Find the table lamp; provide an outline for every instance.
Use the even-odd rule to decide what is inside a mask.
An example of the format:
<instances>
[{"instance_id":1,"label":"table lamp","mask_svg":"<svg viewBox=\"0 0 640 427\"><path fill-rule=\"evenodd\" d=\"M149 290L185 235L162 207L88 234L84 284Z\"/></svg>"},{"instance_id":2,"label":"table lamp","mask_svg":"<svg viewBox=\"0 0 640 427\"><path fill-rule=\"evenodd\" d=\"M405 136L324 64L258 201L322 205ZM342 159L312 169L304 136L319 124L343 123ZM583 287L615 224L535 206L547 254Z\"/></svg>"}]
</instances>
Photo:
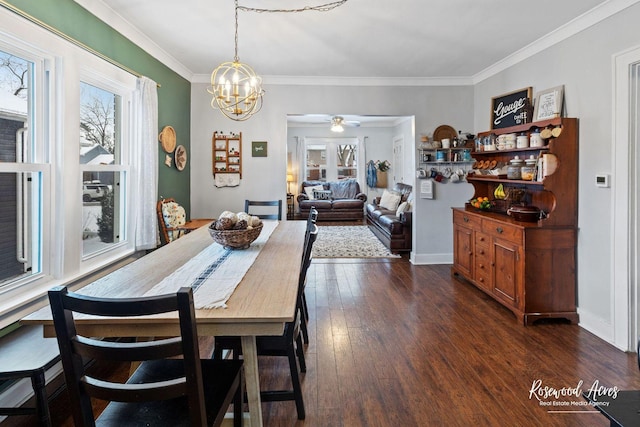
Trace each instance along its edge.
<instances>
[{"instance_id":1,"label":"table lamp","mask_svg":"<svg viewBox=\"0 0 640 427\"><path fill-rule=\"evenodd\" d=\"M293 174L287 174L286 177L288 191L286 192L291 193L290 190L290 183L294 181L294 179Z\"/></svg>"}]
</instances>

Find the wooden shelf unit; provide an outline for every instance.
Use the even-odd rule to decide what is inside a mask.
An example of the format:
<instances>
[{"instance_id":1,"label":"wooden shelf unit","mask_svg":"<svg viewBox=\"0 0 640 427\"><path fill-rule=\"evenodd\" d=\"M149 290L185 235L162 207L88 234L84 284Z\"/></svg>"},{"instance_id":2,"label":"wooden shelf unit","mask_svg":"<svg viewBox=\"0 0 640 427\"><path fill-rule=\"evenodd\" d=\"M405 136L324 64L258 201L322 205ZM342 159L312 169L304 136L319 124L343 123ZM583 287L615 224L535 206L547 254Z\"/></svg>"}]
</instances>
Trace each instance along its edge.
<instances>
[{"instance_id":1,"label":"wooden shelf unit","mask_svg":"<svg viewBox=\"0 0 640 427\"><path fill-rule=\"evenodd\" d=\"M213 174L222 173L238 173L242 178L242 133L237 134L225 135L214 132L212 139L212 162Z\"/></svg>"},{"instance_id":2,"label":"wooden shelf unit","mask_svg":"<svg viewBox=\"0 0 640 427\"><path fill-rule=\"evenodd\" d=\"M527 325L543 318L564 318L577 324L576 299L576 253L578 214L578 120L573 118L558 118L480 133L480 135L529 132L535 127L540 128L561 126L563 132L556 138L550 139L545 147L471 153L476 160L496 160L505 164L515 156L550 154L557 158L558 167L555 172L544 177L542 181L510 180L506 178L483 175L479 176L468 176L467 180L474 186L474 197L486 196L492 198L494 191L500 183L507 189L516 188L526 191L526 202L545 211L546 218L533 222L516 221L505 213L481 211L472 207L467 203L465 208L453 208L454 264L451 272L463 277L512 311L521 323Z\"/></svg>"}]
</instances>

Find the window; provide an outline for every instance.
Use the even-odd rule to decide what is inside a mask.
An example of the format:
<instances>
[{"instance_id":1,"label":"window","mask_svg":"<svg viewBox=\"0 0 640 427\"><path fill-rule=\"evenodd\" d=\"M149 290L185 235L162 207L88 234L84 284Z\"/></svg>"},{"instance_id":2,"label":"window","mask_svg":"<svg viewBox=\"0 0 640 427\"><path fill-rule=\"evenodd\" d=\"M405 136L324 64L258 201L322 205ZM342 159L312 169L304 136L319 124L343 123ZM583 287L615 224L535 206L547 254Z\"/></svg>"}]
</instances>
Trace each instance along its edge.
<instances>
[{"instance_id":1,"label":"window","mask_svg":"<svg viewBox=\"0 0 640 427\"><path fill-rule=\"evenodd\" d=\"M341 138L337 139L325 138L305 138L305 154L306 158L305 173L306 180L336 181L340 179L353 178L358 179L361 172L359 162L360 154L360 145L357 138Z\"/></svg>"},{"instance_id":2,"label":"window","mask_svg":"<svg viewBox=\"0 0 640 427\"><path fill-rule=\"evenodd\" d=\"M0 7L3 28L0 34L0 204L0 224L4 227L0 237L0 328L19 319L35 307L28 305L45 294L54 285L70 283L134 253L132 216L137 198L131 188L132 136L131 102L136 89L137 77Z\"/></svg>"},{"instance_id":3,"label":"window","mask_svg":"<svg viewBox=\"0 0 640 427\"><path fill-rule=\"evenodd\" d=\"M327 175L327 148L326 144L310 144L306 146L306 180L319 180L326 181Z\"/></svg>"},{"instance_id":4,"label":"window","mask_svg":"<svg viewBox=\"0 0 640 427\"><path fill-rule=\"evenodd\" d=\"M83 256L99 253L118 243L124 237L124 228L119 207L123 205L123 178L122 171L113 171L108 168L117 165L122 165L122 116L123 112L122 97L112 92L81 81L80 86L80 135L79 146L82 187L82 194L80 198L82 205L82 236Z\"/></svg>"},{"instance_id":5,"label":"window","mask_svg":"<svg viewBox=\"0 0 640 427\"><path fill-rule=\"evenodd\" d=\"M338 179L351 178L357 178L358 166L358 161L357 144L340 144L336 146L337 162L337 171Z\"/></svg>"},{"instance_id":6,"label":"window","mask_svg":"<svg viewBox=\"0 0 640 427\"><path fill-rule=\"evenodd\" d=\"M43 175L46 170L44 166L35 162L41 150L34 137L36 128L35 111L41 100L36 98L35 83L35 63L6 51L0 51L0 202L3 206L0 210L0 222L3 226L3 233L0 233L0 290L9 288L42 271L42 246L41 242L42 194Z\"/></svg>"}]
</instances>

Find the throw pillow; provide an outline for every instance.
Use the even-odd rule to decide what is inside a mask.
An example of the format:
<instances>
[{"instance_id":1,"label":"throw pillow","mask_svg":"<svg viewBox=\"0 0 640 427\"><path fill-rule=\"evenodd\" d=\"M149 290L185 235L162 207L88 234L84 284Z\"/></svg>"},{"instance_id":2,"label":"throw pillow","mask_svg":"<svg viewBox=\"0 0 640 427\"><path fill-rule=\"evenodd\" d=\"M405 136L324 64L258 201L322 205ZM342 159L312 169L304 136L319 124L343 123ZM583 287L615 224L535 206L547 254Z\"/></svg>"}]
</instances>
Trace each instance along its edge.
<instances>
[{"instance_id":1,"label":"throw pillow","mask_svg":"<svg viewBox=\"0 0 640 427\"><path fill-rule=\"evenodd\" d=\"M310 200L314 200L315 198L314 191L319 190L323 190L323 186L321 185L317 185L315 186L309 186L305 187L305 192L309 199Z\"/></svg>"},{"instance_id":2,"label":"throw pillow","mask_svg":"<svg viewBox=\"0 0 640 427\"><path fill-rule=\"evenodd\" d=\"M396 216L398 216L399 217L401 213L408 211L410 211L411 206L410 205L409 203L405 201L406 202L402 202L398 207L396 211Z\"/></svg>"},{"instance_id":3,"label":"throw pillow","mask_svg":"<svg viewBox=\"0 0 640 427\"><path fill-rule=\"evenodd\" d=\"M314 188L313 194L315 199L320 200L330 200L331 198L331 193L330 191L320 190L315 190Z\"/></svg>"},{"instance_id":4,"label":"throw pillow","mask_svg":"<svg viewBox=\"0 0 640 427\"><path fill-rule=\"evenodd\" d=\"M384 190L384 191L380 200L379 205L384 208L389 210L396 211L400 203L401 197L399 193L394 191Z\"/></svg>"},{"instance_id":5,"label":"throw pillow","mask_svg":"<svg viewBox=\"0 0 640 427\"><path fill-rule=\"evenodd\" d=\"M186 220L186 215L185 210L182 206L175 202L167 202L162 205L162 212L166 227L171 228L177 228L185 224ZM182 230L172 230L167 232L170 242L176 239L182 235Z\"/></svg>"}]
</instances>

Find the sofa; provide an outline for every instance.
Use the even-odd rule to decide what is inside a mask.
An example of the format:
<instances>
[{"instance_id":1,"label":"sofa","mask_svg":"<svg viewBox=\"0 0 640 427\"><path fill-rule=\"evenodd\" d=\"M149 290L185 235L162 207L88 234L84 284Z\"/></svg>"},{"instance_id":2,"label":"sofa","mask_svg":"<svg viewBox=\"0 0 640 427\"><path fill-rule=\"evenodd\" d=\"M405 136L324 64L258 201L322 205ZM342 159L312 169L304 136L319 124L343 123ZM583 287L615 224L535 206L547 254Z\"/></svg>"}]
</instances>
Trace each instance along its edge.
<instances>
[{"instance_id":1,"label":"sofa","mask_svg":"<svg viewBox=\"0 0 640 427\"><path fill-rule=\"evenodd\" d=\"M410 200L412 189L411 185L400 183L396 183L391 191L385 189L382 196L377 197L369 203L366 207L367 224L372 231L389 250L394 253L411 251L412 247L412 216Z\"/></svg>"},{"instance_id":2,"label":"sofa","mask_svg":"<svg viewBox=\"0 0 640 427\"><path fill-rule=\"evenodd\" d=\"M360 191L360 187L356 179L344 179L333 182L315 181L303 181L301 185L301 191L297 198L299 210L301 217L306 218L309 214L311 207L315 207L318 212L317 221L338 220L362 220L364 215L364 205L367 200L367 196Z\"/></svg>"}]
</instances>

